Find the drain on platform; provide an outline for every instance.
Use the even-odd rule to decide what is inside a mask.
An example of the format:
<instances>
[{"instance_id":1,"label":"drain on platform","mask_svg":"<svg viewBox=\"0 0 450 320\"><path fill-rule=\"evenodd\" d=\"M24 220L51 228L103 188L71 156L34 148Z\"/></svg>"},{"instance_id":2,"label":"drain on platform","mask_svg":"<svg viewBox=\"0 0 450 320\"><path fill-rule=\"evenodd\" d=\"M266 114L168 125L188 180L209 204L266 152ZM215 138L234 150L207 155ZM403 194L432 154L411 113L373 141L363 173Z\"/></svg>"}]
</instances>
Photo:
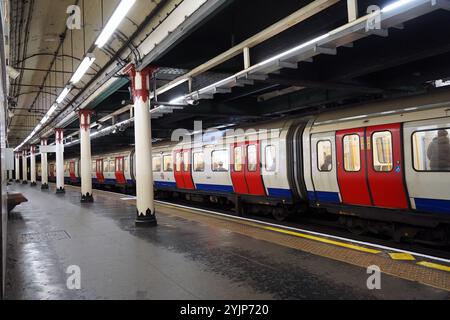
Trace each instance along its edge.
<instances>
[{"instance_id":1,"label":"drain on platform","mask_svg":"<svg viewBox=\"0 0 450 320\"><path fill-rule=\"evenodd\" d=\"M59 240L70 239L70 238L69 234L65 231L63 230L59 230L61 231L53 231L41 233L21 234L19 237L19 242L23 244L30 243L37 243L49 241L54 241Z\"/></svg>"}]
</instances>

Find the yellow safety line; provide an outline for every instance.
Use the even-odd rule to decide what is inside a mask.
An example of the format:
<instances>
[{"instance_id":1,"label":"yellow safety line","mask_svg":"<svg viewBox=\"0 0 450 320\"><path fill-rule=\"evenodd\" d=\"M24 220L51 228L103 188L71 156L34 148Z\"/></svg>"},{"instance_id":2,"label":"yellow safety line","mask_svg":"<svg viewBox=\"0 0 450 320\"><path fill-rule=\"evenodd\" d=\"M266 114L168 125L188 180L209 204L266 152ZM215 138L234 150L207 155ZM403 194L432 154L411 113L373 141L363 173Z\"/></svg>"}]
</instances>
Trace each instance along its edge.
<instances>
[{"instance_id":1,"label":"yellow safety line","mask_svg":"<svg viewBox=\"0 0 450 320\"><path fill-rule=\"evenodd\" d=\"M232 217L218 216L213 217L229 221L243 223L250 226L271 231L276 232L307 239L320 242L334 245L367 253L378 254L382 252L382 251L351 244L311 235L301 233L278 228L266 226L256 223L245 221L241 221ZM425 261L420 261L422 262L417 262L417 265L434 269L450 272L450 267L443 265ZM394 252L387 255L394 260L413 260L415 259L413 255L408 254L401 252ZM188 209L186 208L176 207L176 209L190 213L197 208ZM158 205L170 208L175 208L169 204L162 203L158 203ZM197 214L208 216L210 215L197 211ZM136 200L134 199L128 199L131 200Z\"/></svg>"},{"instance_id":2,"label":"yellow safety line","mask_svg":"<svg viewBox=\"0 0 450 320\"><path fill-rule=\"evenodd\" d=\"M263 227L264 229L290 235L308 239L316 241L343 247L367 253L377 254L382 252L381 251L368 248L356 245L350 244L329 239L311 235L295 232L277 228L271 227Z\"/></svg>"},{"instance_id":3,"label":"yellow safety line","mask_svg":"<svg viewBox=\"0 0 450 320\"><path fill-rule=\"evenodd\" d=\"M444 271L450 272L450 267L448 266L443 265L430 262L424 261L420 261L422 262L418 262L417 264L422 266L439 270Z\"/></svg>"},{"instance_id":4,"label":"yellow safety line","mask_svg":"<svg viewBox=\"0 0 450 320\"><path fill-rule=\"evenodd\" d=\"M392 252L387 254L394 260L412 261L416 260L414 259L416 258L412 255L408 253L402 252Z\"/></svg>"},{"instance_id":5,"label":"yellow safety line","mask_svg":"<svg viewBox=\"0 0 450 320\"><path fill-rule=\"evenodd\" d=\"M381 251L368 248L343 242L341 242L320 237L306 234L273 227L266 226L256 223L244 221L241 221L232 217L214 216L221 219L236 222L243 223L255 227L271 231L285 234L299 237L311 240L343 247L367 253L376 254L382 253ZM189 212L193 211L183 208L176 208L184 211ZM169 205L163 204L158 204L168 207L172 207Z\"/></svg>"}]
</instances>

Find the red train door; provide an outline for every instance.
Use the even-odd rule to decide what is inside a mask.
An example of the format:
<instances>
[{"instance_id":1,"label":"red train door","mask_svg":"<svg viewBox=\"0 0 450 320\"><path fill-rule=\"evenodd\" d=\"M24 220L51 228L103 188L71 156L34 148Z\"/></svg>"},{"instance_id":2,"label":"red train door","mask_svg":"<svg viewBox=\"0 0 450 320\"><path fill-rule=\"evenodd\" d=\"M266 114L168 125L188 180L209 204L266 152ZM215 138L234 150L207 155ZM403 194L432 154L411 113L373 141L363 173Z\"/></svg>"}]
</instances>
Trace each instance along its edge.
<instances>
[{"instance_id":1,"label":"red train door","mask_svg":"<svg viewBox=\"0 0 450 320\"><path fill-rule=\"evenodd\" d=\"M183 177L182 166L183 162L182 151L178 150L174 152L175 165L174 176L176 181L176 185L178 189L184 189L185 185Z\"/></svg>"},{"instance_id":2,"label":"red train door","mask_svg":"<svg viewBox=\"0 0 450 320\"><path fill-rule=\"evenodd\" d=\"M231 157L232 161L230 165L231 177L235 193L240 194L248 194L249 192L245 176L246 158L246 145L243 141L239 143L236 143L231 146Z\"/></svg>"},{"instance_id":3,"label":"red train door","mask_svg":"<svg viewBox=\"0 0 450 320\"><path fill-rule=\"evenodd\" d=\"M191 167L192 169L191 158L191 150L183 150L182 173L184 185L184 188L192 190L195 189L192 176L192 172Z\"/></svg>"},{"instance_id":4,"label":"red train door","mask_svg":"<svg viewBox=\"0 0 450 320\"><path fill-rule=\"evenodd\" d=\"M249 194L262 196L266 195L264 186L261 174L261 164L260 149L260 145L259 140L255 142L249 142L246 149L247 159L245 169L245 176L248 188Z\"/></svg>"},{"instance_id":5,"label":"red train door","mask_svg":"<svg viewBox=\"0 0 450 320\"><path fill-rule=\"evenodd\" d=\"M77 180L75 172L75 162L73 161L72 160L69 164L69 172L70 178L72 182L76 182Z\"/></svg>"},{"instance_id":6,"label":"red train door","mask_svg":"<svg viewBox=\"0 0 450 320\"><path fill-rule=\"evenodd\" d=\"M342 202L345 204L371 206L372 202L369 190L366 173L366 163L365 140L365 128L356 128L358 129L353 129L338 131L336 134L336 143L338 163L338 182L342 198Z\"/></svg>"},{"instance_id":7,"label":"red train door","mask_svg":"<svg viewBox=\"0 0 450 320\"><path fill-rule=\"evenodd\" d=\"M116 183L121 184L126 184L127 181L126 180L124 173L124 157L116 157L115 160L115 171Z\"/></svg>"},{"instance_id":8,"label":"red train door","mask_svg":"<svg viewBox=\"0 0 450 320\"><path fill-rule=\"evenodd\" d=\"M104 180L103 169L103 159L97 159L96 162L96 173L97 181L100 183L104 183L105 178Z\"/></svg>"},{"instance_id":9,"label":"red train door","mask_svg":"<svg viewBox=\"0 0 450 320\"><path fill-rule=\"evenodd\" d=\"M374 206L381 207L399 209L407 209L408 205L406 192L403 179L404 173L401 145L401 124L392 124L369 127L366 129L367 145L368 179Z\"/></svg>"}]
</instances>

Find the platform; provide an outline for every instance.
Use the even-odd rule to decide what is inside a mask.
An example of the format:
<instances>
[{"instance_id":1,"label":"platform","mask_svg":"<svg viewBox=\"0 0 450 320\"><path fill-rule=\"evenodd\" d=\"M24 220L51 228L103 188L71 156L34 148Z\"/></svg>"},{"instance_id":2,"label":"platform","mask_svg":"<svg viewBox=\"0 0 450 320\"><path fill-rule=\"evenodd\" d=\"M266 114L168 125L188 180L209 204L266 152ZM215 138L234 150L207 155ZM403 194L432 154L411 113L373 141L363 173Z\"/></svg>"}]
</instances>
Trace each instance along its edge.
<instances>
[{"instance_id":1,"label":"platform","mask_svg":"<svg viewBox=\"0 0 450 320\"><path fill-rule=\"evenodd\" d=\"M95 191L95 204L80 204L79 189L68 186L64 195L55 195L54 185L47 191L16 183L9 186L9 191L22 193L29 201L13 209L8 228L7 299L300 299L449 299L449 273L393 260L383 256L336 246L332 243L325 243L259 228L159 205L157 209L158 228L136 229L134 225L135 211L133 201L122 195ZM381 290L369 290L366 285L369 274L363 265L376 262L388 271L381 275ZM81 290L69 290L66 285L68 266L79 265L81 272ZM415 272L415 278L407 272Z\"/></svg>"}]
</instances>

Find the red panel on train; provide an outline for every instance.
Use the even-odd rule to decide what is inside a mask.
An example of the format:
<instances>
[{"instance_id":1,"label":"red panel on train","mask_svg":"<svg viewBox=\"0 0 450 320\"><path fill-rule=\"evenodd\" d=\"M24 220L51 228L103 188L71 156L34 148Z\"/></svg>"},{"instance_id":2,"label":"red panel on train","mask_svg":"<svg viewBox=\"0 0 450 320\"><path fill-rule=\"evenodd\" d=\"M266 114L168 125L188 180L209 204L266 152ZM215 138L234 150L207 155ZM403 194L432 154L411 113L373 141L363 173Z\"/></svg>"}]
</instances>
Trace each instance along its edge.
<instances>
[{"instance_id":1,"label":"red panel on train","mask_svg":"<svg viewBox=\"0 0 450 320\"><path fill-rule=\"evenodd\" d=\"M265 189L262 178L261 171L261 167L260 145L259 141L255 142L249 142L247 146L247 164L245 170L245 175L249 192L249 194L253 195L264 196L266 195Z\"/></svg>"},{"instance_id":2,"label":"red panel on train","mask_svg":"<svg viewBox=\"0 0 450 320\"><path fill-rule=\"evenodd\" d=\"M404 167L401 146L401 124L390 124L370 127L366 128L367 145L368 179L374 205L380 207L399 209L408 209L407 197L403 178L404 174Z\"/></svg>"},{"instance_id":3,"label":"red panel on train","mask_svg":"<svg viewBox=\"0 0 450 320\"><path fill-rule=\"evenodd\" d=\"M245 176L245 169L247 165L246 158L246 144L243 142L239 143L236 143L231 146L231 155L230 159L232 159L230 166L231 166L231 177L235 193L240 194L248 194L249 192Z\"/></svg>"},{"instance_id":4,"label":"red panel on train","mask_svg":"<svg viewBox=\"0 0 450 320\"><path fill-rule=\"evenodd\" d=\"M75 170L75 162L73 161L71 161L69 165L69 169L70 179L72 182L77 182L77 180Z\"/></svg>"},{"instance_id":5,"label":"red panel on train","mask_svg":"<svg viewBox=\"0 0 450 320\"><path fill-rule=\"evenodd\" d=\"M191 156L192 154L190 150L183 150L182 157L182 176L184 184L184 189L188 189L191 190L195 189L194 182L193 184L192 169L192 163Z\"/></svg>"},{"instance_id":6,"label":"red panel on train","mask_svg":"<svg viewBox=\"0 0 450 320\"><path fill-rule=\"evenodd\" d=\"M117 157L115 160L115 172L116 182L119 184L126 184L127 182L124 173L124 157Z\"/></svg>"},{"instance_id":7,"label":"red panel on train","mask_svg":"<svg viewBox=\"0 0 450 320\"><path fill-rule=\"evenodd\" d=\"M183 180L182 163L182 151L180 150L178 150L174 152L175 165L174 168L174 177L176 181L176 185L178 189L184 189L185 187L184 178Z\"/></svg>"},{"instance_id":8,"label":"red panel on train","mask_svg":"<svg viewBox=\"0 0 450 320\"><path fill-rule=\"evenodd\" d=\"M338 163L338 181L342 200L344 204L371 206L372 204L366 174L366 154L364 146L365 144L365 128L359 128L357 129L353 129L338 131L336 134L336 143Z\"/></svg>"}]
</instances>

